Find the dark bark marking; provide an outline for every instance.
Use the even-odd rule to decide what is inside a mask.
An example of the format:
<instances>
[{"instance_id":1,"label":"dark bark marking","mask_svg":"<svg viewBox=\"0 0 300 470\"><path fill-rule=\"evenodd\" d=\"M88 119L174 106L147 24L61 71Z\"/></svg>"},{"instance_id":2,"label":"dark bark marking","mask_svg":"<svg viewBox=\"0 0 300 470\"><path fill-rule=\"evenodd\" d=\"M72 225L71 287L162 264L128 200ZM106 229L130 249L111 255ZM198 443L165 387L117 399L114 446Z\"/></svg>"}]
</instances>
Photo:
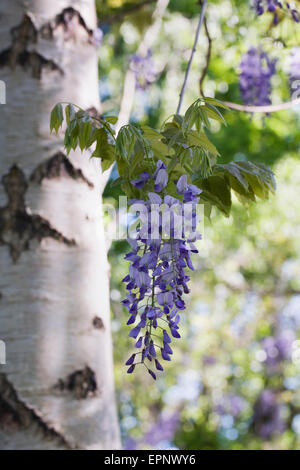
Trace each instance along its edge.
<instances>
[{"instance_id":1,"label":"dark bark marking","mask_svg":"<svg viewBox=\"0 0 300 470\"><path fill-rule=\"evenodd\" d=\"M103 118L103 117L95 107L91 107L86 110L88 112L91 117L99 119Z\"/></svg>"},{"instance_id":2,"label":"dark bark marking","mask_svg":"<svg viewBox=\"0 0 300 470\"><path fill-rule=\"evenodd\" d=\"M22 430L26 431L31 428L36 432L41 432L44 438L54 440L58 445L68 449L74 449L75 447L68 442L65 437L44 421L40 415L38 415L36 411L21 400L20 399L12 383L10 382L5 374L0 373L0 428L6 431L14 432Z\"/></svg>"},{"instance_id":3,"label":"dark bark marking","mask_svg":"<svg viewBox=\"0 0 300 470\"><path fill-rule=\"evenodd\" d=\"M93 325L95 329L104 329L104 325L103 321L100 317L96 316L95 316L93 320Z\"/></svg>"},{"instance_id":4,"label":"dark bark marking","mask_svg":"<svg viewBox=\"0 0 300 470\"><path fill-rule=\"evenodd\" d=\"M78 11L72 7L66 8L54 18L54 20L46 24L42 27L40 31L41 35L44 39L52 39L58 31L62 31L65 40L71 40L86 39L93 44L94 31L88 28L85 21Z\"/></svg>"},{"instance_id":5,"label":"dark bark marking","mask_svg":"<svg viewBox=\"0 0 300 470\"><path fill-rule=\"evenodd\" d=\"M8 204L4 207L0 208L0 243L9 246L11 257L15 263L23 251L29 250L31 241L34 240L41 242L44 238L49 237L70 246L76 245L75 240L67 238L51 226L47 220L38 215L29 213L25 204L25 196L28 186L24 173L17 165L13 165L8 174L4 175L2 179L2 183L7 194L8 198Z\"/></svg>"},{"instance_id":6,"label":"dark bark marking","mask_svg":"<svg viewBox=\"0 0 300 470\"><path fill-rule=\"evenodd\" d=\"M68 376L64 379L60 379L54 388L62 392L69 392L77 399L84 399L94 397L97 393L98 388L95 374L93 370L87 366L84 369L75 371Z\"/></svg>"},{"instance_id":7,"label":"dark bark marking","mask_svg":"<svg viewBox=\"0 0 300 470\"><path fill-rule=\"evenodd\" d=\"M29 51L27 47L28 45L37 43L39 33L29 15L25 14L20 24L17 26L11 29L12 44L11 47L0 52L0 67L8 66L13 69L18 65L22 67L26 70L31 69L32 75L35 78L40 79L43 69L55 71L63 74L62 70L54 61L47 59L35 51Z\"/></svg>"},{"instance_id":8,"label":"dark bark marking","mask_svg":"<svg viewBox=\"0 0 300 470\"><path fill-rule=\"evenodd\" d=\"M91 189L95 186L86 178L81 170L75 168L67 157L61 152L59 152L44 162L39 165L34 171L30 177L30 181L35 182L33 183L41 184L44 179L53 179L58 178L62 176L67 176L75 180L79 180L87 184Z\"/></svg>"}]
</instances>

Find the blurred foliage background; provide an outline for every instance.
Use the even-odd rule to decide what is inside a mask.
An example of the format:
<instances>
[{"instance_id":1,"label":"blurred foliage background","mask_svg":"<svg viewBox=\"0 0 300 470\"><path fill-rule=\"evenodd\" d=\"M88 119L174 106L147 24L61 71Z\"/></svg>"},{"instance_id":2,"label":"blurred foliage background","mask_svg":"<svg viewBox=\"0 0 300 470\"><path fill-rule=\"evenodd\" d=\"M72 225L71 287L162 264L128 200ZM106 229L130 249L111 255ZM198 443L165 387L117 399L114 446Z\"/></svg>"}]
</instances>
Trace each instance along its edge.
<instances>
[{"instance_id":1,"label":"blurred foliage background","mask_svg":"<svg viewBox=\"0 0 300 470\"><path fill-rule=\"evenodd\" d=\"M211 223L205 222L205 234L200 253L193 261L196 268L192 278L192 293L187 300L189 307L184 318L182 340L176 342L174 359L155 383L141 371L132 376L127 376L124 364L132 348L126 328L127 313L120 302L124 295L121 279L127 274L127 264L123 258L128 244L124 241L114 242L110 248L112 317L116 384L123 443L125 449L300 449L300 277L299 144L299 107L265 116L231 111L226 113L227 127L213 126L210 137L221 153L221 160L251 160L269 164L277 175L278 193L269 200L246 209L235 202L230 219L214 212ZM277 73L272 79L272 104L290 100L288 74L291 49L300 44L300 25L284 17L275 28L272 24L272 16L267 13L258 18L250 8L248 0L208 1L206 18L210 41L203 27L184 102L185 108L200 96L199 82L204 70L208 68L202 84L204 94L226 101L241 102L239 91L239 66L242 54L252 46L260 46L273 58L277 58ZM132 121L159 127L176 109L180 89L193 41L200 10L198 0L170 0L161 26L152 43L148 66L151 84L137 88L131 116ZM103 33L99 51L100 90L104 114L118 113L123 92L124 79L131 60L151 23L156 1L97 0L100 27ZM112 186L110 180L105 191L105 202L112 202L120 193L119 186ZM207 58L209 45L212 53L207 67Z\"/></svg>"}]
</instances>

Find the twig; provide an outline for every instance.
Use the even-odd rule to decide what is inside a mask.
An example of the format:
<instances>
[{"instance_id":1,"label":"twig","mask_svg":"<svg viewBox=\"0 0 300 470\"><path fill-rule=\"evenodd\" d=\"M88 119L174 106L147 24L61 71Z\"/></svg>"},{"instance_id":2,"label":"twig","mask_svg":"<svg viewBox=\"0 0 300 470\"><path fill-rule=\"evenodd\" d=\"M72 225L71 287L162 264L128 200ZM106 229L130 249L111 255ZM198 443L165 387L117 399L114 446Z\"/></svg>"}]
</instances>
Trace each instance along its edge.
<instances>
[{"instance_id":1,"label":"twig","mask_svg":"<svg viewBox=\"0 0 300 470\"><path fill-rule=\"evenodd\" d=\"M292 107L300 104L300 98L297 98L297 99L287 102L276 105L257 106L253 106L243 105L231 102L224 101L223 103L228 107L232 109L244 112L251 113L259 112L262 113L270 113L280 111L285 109L289 109Z\"/></svg>"},{"instance_id":2,"label":"twig","mask_svg":"<svg viewBox=\"0 0 300 470\"><path fill-rule=\"evenodd\" d=\"M136 80L134 72L128 67L125 77L123 92L118 120L116 127L116 134L121 127L129 122L130 116L134 101L136 85ZM147 30L143 39L139 46L137 51L137 55L145 55L155 39L156 38L160 28L161 27L162 17L168 6L169 0L158 0L156 8L153 14L154 22Z\"/></svg>"},{"instance_id":3,"label":"twig","mask_svg":"<svg viewBox=\"0 0 300 470\"><path fill-rule=\"evenodd\" d=\"M181 113L180 112L186 88L189 75L195 52L196 52L198 42L201 28L204 18L205 9L207 1L208 0L203 0L202 5L200 17L197 28L193 47L191 53L184 79L184 80L180 94L179 101L177 109L177 114Z\"/></svg>"},{"instance_id":4,"label":"twig","mask_svg":"<svg viewBox=\"0 0 300 470\"><path fill-rule=\"evenodd\" d=\"M205 16L204 18L204 26L207 39L208 43L208 47L206 57L206 63L201 74L201 76L199 82L199 86L201 95L204 96L203 85L204 80L206 76L208 70L211 57L212 49L212 39L210 35L207 23L207 20Z\"/></svg>"},{"instance_id":5,"label":"twig","mask_svg":"<svg viewBox=\"0 0 300 470\"><path fill-rule=\"evenodd\" d=\"M135 75L129 67L126 73L124 83L122 98L117 122L115 131L117 135L121 127L125 125L129 122L134 101L136 86L136 80ZM139 46L137 52L138 55L146 54L148 50L157 36L162 22L162 18L168 6L169 0L158 0L153 15L154 22L147 30L142 41ZM104 172L103 183L105 186L109 178L112 168Z\"/></svg>"},{"instance_id":6,"label":"twig","mask_svg":"<svg viewBox=\"0 0 300 470\"><path fill-rule=\"evenodd\" d=\"M105 24L112 24L120 21L126 16L137 11L145 6L149 5L155 2L157 0L145 0L140 3L132 5L124 9L123 9L114 15L113 15L102 20L99 25L100 27L104 25Z\"/></svg>"}]
</instances>

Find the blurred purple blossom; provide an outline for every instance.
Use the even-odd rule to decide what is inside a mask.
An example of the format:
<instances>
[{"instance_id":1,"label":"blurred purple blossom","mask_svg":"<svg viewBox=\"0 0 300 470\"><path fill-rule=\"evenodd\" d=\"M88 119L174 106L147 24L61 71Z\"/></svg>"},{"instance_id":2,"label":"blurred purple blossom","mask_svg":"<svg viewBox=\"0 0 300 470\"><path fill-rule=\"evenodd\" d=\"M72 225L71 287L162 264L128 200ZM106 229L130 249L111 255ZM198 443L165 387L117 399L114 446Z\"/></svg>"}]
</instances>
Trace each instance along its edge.
<instances>
[{"instance_id":1,"label":"blurred purple blossom","mask_svg":"<svg viewBox=\"0 0 300 470\"><path fill-rule=\"evenodd\" d=\"M240 66L241 71L240 76L240 90L244 104L262 106L271 104L270 93L271 95L271 78L274 74L276 69L276 59L272 60L269 57L265 52L258 48L251 47L243 57Z\"/></svg>"},{"instance_id":2,"label":"blurred purple blossom","mask_svg":"<svg viewBox=\"0 0 300 470\"><path fill-rule=\"evenodd\" d=\"M172 414L166 417L161 415L156 422L150 429L147 433L144 438L144 442L150 446L154 447L158 444L163 441L167 441L171 442L173 439L176 431L179 424L179 414L177 411Z\"/></svg>"},{"instance_id":3,"label":"blurred purple blossom","mask_svg":"<svg viewBox=\"0 0 300 470\"><path fill-rule=\"evenodd\" d=\"M259 16L266 12L272 13L274 15L273 22L276 25L279 19L278 14L279 10L285 10L289 13L291 18L297 23L300 21L300 17L299 13L295 8L291 8L289 1L279 0L251 0L251 4L254 9Z\"/></svg>"},{"instance_id":4,"label":"blurred purple blossom","mask_svg":"<svg viewBox=\"0 0 300 470\"><path fill-rule=\"evenodd\" d=\"M264 339L263 344L264 350L266 354L266 364L272 369L278 365L282 361L291 359L292 347L293 343L296 338L295 333L291 330L284 330L274 337L271 336Z\"/></svg>"},{"instance_id":5,"label":"blurred purple blossom","mask_svg":"<svg viewBox=\"0 0 300 470\"><path fill-rule=\"evenodd\" d=\"M156 75L154 69L154 63L151 50L148 50L147 55L145 57L136 54L132 55L130 61L130 67L134 74L136 78L137 89L138 88L143 90L150 86L156 79Z\"/></svg>"},{"instance_id":6,"label":"blurred purple blossom","mask_svg":"<svg viewBox=\"0 0 300 470\"><path fill-rule=\"evenodd\" d=\"M203 357L203 364L206 366L208 366L216 364L217 361L215 357L210 355L206 355L204 356Z\"/></svg>"},{"instance_id":7,"label":"blurred purple blossom","mask_svg":"<svg viewBox=\"0 0 300 470\"><path fill-rule=\"evenodd\" d=\"M128 437L125 442L124 445L124 450L137 450L138 446L138 442L133 439L134 438Z\"/></svg>"},{"instance_id":8,"label":"blurred purple blossom","mask_svg":"<svg viewBox=\"0 0 300 470\"><path fill-rule=\"evenodd\" d=\"M266 389L261 392L254 406L254 410L253 419L254 430L257 435L263 439L269 439L275 434L282 434L286 428L286 424L285 420L283 416L283 405L280 403L276 394L273 390Z\"/></svg>"},{"instance_id":9,"label":"blurred purple blossom","mask_svg":"<svg viewBox=\"0 0 300 470\"><path fill-rule=\"evenodd\" d=\"M220 415L230 415L235 418L238 418L244 410L246 406L246 401L242 396L234 394L230 394L223 396L221 401L216 407L216 412Z\"/></svg>"}]
</instances>

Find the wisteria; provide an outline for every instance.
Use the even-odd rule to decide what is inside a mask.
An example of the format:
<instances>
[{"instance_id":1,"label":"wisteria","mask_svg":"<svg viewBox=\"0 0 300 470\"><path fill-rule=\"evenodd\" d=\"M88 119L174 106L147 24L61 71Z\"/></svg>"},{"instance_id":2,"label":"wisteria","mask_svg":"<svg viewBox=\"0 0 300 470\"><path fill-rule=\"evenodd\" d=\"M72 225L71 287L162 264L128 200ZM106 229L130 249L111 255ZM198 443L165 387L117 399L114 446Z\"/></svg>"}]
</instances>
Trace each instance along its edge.
<instances>
[{"instance_id":1,"label":"wisteria","mask_svg":"<svg viewBox=\"0 0 300 470\"><path fill-rule=\"evenodd\" d=\"M136 79L137 88L141 89L145 89L155 81L156 77L153 59L151 50L148 50L147 55L143 56L137 54L131 55L130 66L131 70L133 71Z\"/></svg>"},{"instance_id":2,"label":"wisteria","mask_svg":"<svg viewBox=\"0 0 300 470\"><path fill-rule=\"evenodd\" d=\"M186 273L186 269L194 270L190 254L199 252L193 243L202 236L196 230L199 219L197 211L197 205L201 191L198 187L188 183L187 176L183 174L178 180L176 186L177 198L167 194L168 175L165 164L158 160L153 178L146 172L131 182L135 187L140 188L149 187L147 200L135 200L131 202L144 214L140 217L142 221L137 230L137 237L128 239L132 249L124 258L130 262L129 273L123 280L126 284L126 288L128 292L123 304L129 311L128 325L135 325L128 335L136 340L135 346L138 351L131 355L125 364L129 367L127 372L132 374L137 364L143 364L151 376L156 380L156 374L152 369L163 372L163 367L160 360L170 361L173 351L171 347L172 339L181 337L179 331L180 314L186 307L183 295L189 293L188 282L190 278Z\"/></svg>"},{"instance_id":3,"label":"wisteria","mask_svg":"<svg viewBox=\"0 0 300 470\"><path fill-rule=\"evenodd\" d=\"M298 98L300 94L300 47L294 47L291 54L290 71L289 79L292 98Z\"/></svg>"},{"instance_id":4,"label":"wisteria","mask_svg":"<svg viewBox=\"0 0 300 470\"><path fill-rule=\"evenodd\" d=\"M266 356L265 362L268 368L269 372L274 373L280 365L282 361L289 360L291 359L292 349L293 343L296 338L293 330L282 330L278 335L274 336L270 336L264 339L263 344L264 349Z\"/></svg>"},{"instance_id":5,"label":"wisteria","mask_svg":"<svg viewBox=\"0 0 300 470\"><path fill-rule=\"evenodd\" d=\"M271 95L271 79L276 70L276 59L272 60L263 50L252 47L248 51L243 57L240 66L241 71L240 76L240 90L244 104L262 106L271 104L270 93Z\"/></svg>"},{"instance_id":6,"label":"wisteria","mask_svg":"<svg viewBox=\"0 0 300 470\"><path fill-rule=\"evenodd\" d=\"M276 26L279 20L279 12L280 10L288 12L293 20L298 23L300 20L300 15L298 11L295 7L293 2L282 1L274 0L252 0L252 5L256 12L260 17L264 12L268 12L273 14L273 22Z\"/></svg>"},{"instance_id":7,"label":"wisteria","mask_svg":"<svg viewBox=\"0 0 300 470\"><path fill-rule=\"evenodd\" d=\"M286 427L286 423L284 417L284 406L280 403L276 394L273 390L269 389L264 389L258 398L254 406L253 424L255 432L263 439L269 439L272 435L277 434L283 433Z\"/></svg>"}]
</instances>

